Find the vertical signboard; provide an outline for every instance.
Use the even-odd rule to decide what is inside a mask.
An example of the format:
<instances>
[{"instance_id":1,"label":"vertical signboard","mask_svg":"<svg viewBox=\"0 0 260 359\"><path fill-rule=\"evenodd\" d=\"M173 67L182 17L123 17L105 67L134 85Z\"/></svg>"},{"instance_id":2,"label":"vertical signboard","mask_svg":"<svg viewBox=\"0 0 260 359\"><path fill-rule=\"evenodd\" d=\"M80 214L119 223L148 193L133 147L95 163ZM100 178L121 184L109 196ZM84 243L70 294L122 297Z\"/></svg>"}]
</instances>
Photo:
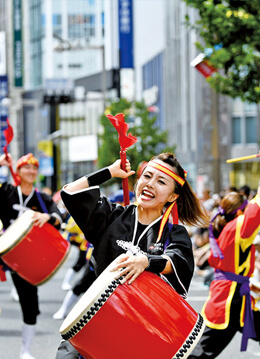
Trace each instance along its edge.
<instances>
[{"instance_id":1,"label":"vertical signboard","mask_svg":"<svg viewBox=\"0 0 260 359\"><path fill-rule=\"evenodd\" d=\"M13 28L14 50L14 86L17 87L22 87L23 85L23 57L22 34L22 0L13 0Z\"/></svg>"},{"instance_id":2,"label":"vertical signboard","mask_svg":"<svg viewBox=\"0 0 260 359\"><path fill-rule=\"evenodd\" d=\"M119 42L120 64L120 68L134 68L133 43L133 0L118 0L119 32Z\"/></svg>"}]
</instances>

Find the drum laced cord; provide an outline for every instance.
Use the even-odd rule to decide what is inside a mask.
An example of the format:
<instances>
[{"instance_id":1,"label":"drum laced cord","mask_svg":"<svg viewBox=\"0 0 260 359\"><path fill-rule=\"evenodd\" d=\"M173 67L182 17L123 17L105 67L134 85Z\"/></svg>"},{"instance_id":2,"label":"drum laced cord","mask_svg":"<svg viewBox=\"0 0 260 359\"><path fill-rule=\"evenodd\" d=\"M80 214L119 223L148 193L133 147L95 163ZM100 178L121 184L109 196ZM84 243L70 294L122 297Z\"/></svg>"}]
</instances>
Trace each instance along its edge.
<instances>
[{"instance_id":1,"label":"drum laced cord","mask_svg":"<svg viewBox=\"0 0 260 359\"><path fill-rule=\"evenodd\" d=\"M204 320L200 313L198 313L198 318L196 323L191 332L185 342L172 359L175 359L186 358L188 353L190 354L193 349L200 338L204 330Z\"/></svg>"}]
</instances>

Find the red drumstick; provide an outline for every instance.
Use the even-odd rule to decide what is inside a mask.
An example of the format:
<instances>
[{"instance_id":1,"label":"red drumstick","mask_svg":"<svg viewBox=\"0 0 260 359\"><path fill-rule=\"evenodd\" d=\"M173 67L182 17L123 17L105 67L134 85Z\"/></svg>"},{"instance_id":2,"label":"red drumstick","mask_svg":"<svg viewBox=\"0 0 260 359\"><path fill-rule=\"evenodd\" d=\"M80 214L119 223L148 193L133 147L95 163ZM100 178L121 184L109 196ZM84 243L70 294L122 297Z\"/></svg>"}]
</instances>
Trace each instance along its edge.
<instances>
[{"instance_id":1,"label":"red drumstick","mask_svg":"<svg viewBox=\"0 0 260 359\"><path fill-rule=\"evenodd\" d=\"M132 133L127 134L128 128L129 130L129 125L125 122L124 118L124 114L120 113L115 116L109 115L107 115L107 117L118 132L120 148L120 152L121 166L124 171L126 171L126 150L131 146L137 141L137 138L131 134ZM129 196L128 179L123 177L122 182L124 201L124 205L128 205L130 202Z\"/></svg>"}]
</instances>

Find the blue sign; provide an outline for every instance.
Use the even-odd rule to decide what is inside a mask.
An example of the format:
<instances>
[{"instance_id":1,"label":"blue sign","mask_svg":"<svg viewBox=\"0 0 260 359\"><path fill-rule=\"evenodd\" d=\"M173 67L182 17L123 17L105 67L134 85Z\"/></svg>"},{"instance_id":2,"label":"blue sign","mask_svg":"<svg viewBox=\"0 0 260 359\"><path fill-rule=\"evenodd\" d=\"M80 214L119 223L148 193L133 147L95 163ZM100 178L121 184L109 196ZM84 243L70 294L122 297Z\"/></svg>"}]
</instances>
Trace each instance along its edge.
<instances>
[{"instance_id":1,"label":"blue sign","mask_svg":"<svg viewBox=\"0 0 260 359\"><path fill-rule=\"evenodd\" d=\"M39 171L41 175L46 176L53 176L54 172L54 165L53 158L51 157L40 157L39 160L39 165L40 169Z\"/></svg>"},{"instance_id":2,"label":"blue sign","mask_svg":"<svg viewBox=\"0 0 260 359\"><path fill-rule=\"evenodd\" d=\"M133 0L118 0L119 30L119 42L120 64L120 68L134 68L133 43Z\"/></svg>"}]
</instances>

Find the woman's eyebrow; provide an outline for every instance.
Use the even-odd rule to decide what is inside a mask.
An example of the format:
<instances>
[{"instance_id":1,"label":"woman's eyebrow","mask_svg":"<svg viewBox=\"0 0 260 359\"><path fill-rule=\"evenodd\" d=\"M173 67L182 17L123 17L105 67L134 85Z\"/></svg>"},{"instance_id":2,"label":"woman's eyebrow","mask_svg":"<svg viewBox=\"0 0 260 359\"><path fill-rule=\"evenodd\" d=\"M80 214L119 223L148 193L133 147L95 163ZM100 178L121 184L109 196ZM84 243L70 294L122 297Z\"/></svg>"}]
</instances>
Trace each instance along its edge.
<instances>
[{"instance_id":1,"label":"woman's eyebrow","mask_svg":"<svg viewBox=\"0 0 260 359\"><path fill-rule=\"evenodd\" d=\"M162 175L157 176L161 179L166 180L164 181L168 181L171 179L167 177L170 177L166 175L164 175L166 176Z\"/></svg>"},{"instance_id":2,"label":"woman's eyebrow","mask_svg":"<svg viewBox=\"0 0 260 359\"><path fill-rule=\"evenodd\" d=\"M160 174L157 176L161 179L166 180L164 181L169 181L170 179L168 175L162 175ZM147 170L143 173L146 174L148 174L153 175L157 173L152 171Z\"/></svg>"}]
</instances>

